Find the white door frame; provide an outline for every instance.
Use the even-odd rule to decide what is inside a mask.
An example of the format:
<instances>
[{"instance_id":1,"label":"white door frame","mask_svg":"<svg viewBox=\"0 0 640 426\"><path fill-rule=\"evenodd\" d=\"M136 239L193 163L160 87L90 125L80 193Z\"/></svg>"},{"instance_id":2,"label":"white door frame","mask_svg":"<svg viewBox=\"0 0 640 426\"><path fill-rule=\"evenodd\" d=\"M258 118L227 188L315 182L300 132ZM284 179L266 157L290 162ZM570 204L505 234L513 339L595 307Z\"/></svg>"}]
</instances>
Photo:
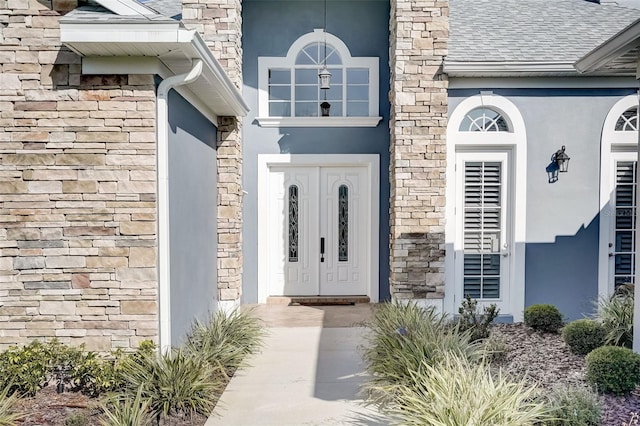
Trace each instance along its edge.
<instances>
[{"instance_id":1,"label":"white door frame","mask_svg":"<svg viewBox=\"0 0 640 426\"><path fill-rule=\"evenodd\" d=\"M615 188L615 172L614 161L617 153L625 152L638 154L638 133L634 131L615 131L615 126L620 115L630 108L638 105L638 95L627 95L617 102L610 110L605 120L602 133L600 183L600 217L599 252L598 295L602 298L608 298L614 292L614 284L610 276L609 243L612 239L613 225L615 213L611 204L612 193Z\"/></svg>"},{"instance_id":2,"label":"white door frame","mask_svg":"<svg viewBox=\"0 0 640 426\"><path fill-rule=\"evenodd\" d=\"M268 225L268 218L266 214L268 203L268 176L270 168L274 166L300 166L337 167L366 167L371 189L368 224L364 228L370 231L370 243L365 256L369 259L369 268L367 268L369 285L367 289L367 295L372 303L377 303L379 299L379 224L380 162L378 154L259 154L258 159L258 303L265 303L269 295L268 268L267 260L269 247L267 233Z\"/></svg>"},{"instance_id":3,"label":"white door frame","mask_svg":"<svg viewBox=\"0 0 640 426\"><path fill-rule=\"evenodd\" d=\"M446 209L446 218L456 218L456 176L455 165L457 152L472 151L511 150L511 169L518 172L512 174L510 184L512 197L511 204L512 218L511 227L513 245L510 251L510 291L509 312L501 311L502 315L512 315L514 322L522 321L525 302L525 253L526 237L527 145L526 130L524 120L517 106L507 98L488 92L481 92L462 101L451 113L447 128ZM444 311L455 315L460 305L462 295L456 294L454 244L456 236L456 220L447 220L445 227L445 286ZM460 132L460 126L467 113L477 107L489 107L501 113L510 122L511 132Z\"/></svg>"}]
</instances>

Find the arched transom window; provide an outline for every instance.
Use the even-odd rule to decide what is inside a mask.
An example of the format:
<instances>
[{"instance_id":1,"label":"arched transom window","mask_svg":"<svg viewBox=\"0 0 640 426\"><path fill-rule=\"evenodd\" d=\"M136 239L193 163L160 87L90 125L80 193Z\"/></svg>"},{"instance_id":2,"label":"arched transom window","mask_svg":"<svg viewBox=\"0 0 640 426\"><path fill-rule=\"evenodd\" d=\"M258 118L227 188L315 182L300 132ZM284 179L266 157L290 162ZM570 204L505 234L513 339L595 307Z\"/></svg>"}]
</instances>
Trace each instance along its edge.
<instances>
[{"instance_id":1,"label":"arched transom window","mask_svg":"<svg viewBox=\"0 0 640 426\"><path fill-rule=\"evenodd\" d=\"M510 132L511 130L507 119L499 112L493 109L486 107L479 107L473 109L466 114L460 125L459 131L466 132Z\"/></svg>"},{"instance_id":2,"label":"arched transom window","mask_svg":"<svg viewBox=\"0 0 640 426\"><path fill-rule=\"evenodd\" d=\"M634 132L638 130L638 108L639 107L635 106L628 109L620 115L615 125L615 131L634 131Z\"/></svg>"},{"instance_id":3,"label":"arched transom window","mask_svg":"<svg viewBox=\"0 0 640 426\"><path fill-rule=\"evenodd\" d=\"M305 34L293 43L285 57L259 57L259 116L258 121L261 125L270 127L279 125L296 126L309 126L336 125L334 118L344 119L338 123L348 126L351 118L362 124L364 118L376 118L374 126L379 121L378 112L378 57L352 57L346 45L335 36L320 30L311 33ZM330 89L320 89L319 72L326 66L331 75ZM329 116L322 116L322 105L325 101L330 105Z\"/></svg>"}]
</instances>

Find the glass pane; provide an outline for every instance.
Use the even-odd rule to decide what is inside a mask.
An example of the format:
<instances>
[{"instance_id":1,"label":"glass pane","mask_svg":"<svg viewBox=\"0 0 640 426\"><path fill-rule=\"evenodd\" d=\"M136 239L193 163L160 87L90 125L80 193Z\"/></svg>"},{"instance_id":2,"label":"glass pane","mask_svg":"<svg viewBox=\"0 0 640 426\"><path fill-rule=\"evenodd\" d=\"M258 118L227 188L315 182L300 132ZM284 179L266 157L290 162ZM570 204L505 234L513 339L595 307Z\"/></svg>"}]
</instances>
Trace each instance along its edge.
<instances>
[{"instance_id":1,"label":"glass pane","mask_svg":"<svg viewBox=\"0 0 640 426\"><path fill-rule=\"evenodd\" d=\"M366 102L347 102L347 116L368 116L369 104Z\"/></svg>"},{"instance_id":2,"label":"glass pane","mask_svg":"<svg viewBox=\"0 0 640 426\"><path fill-rule=\"evenodd\" d=\"M295 86L295 99L298 101L311 101L318 102L318 86Z\"/></svg>"},{"instance_id":3,"label":"glass pane","mask_svg":"<svg viewBox=\"0 0 640 426\"><path fill-rule=\"evenodd\" d=\"M325 91L326 92L326 96L328 101L341 101L342 99L342 85L338 85L332 83L330 89L321 91L321 95L324 96Z\"/></svg>"},{"instance_id":4,"label":"glass pane","mask_svg":"<svg viewBox=\"0 0 640 426\"><path fill-rule=\"evenodd\" d=\"M316 69L295 69L295 81L296 85L299 84L319 85L319 71Z\"/></svg>"},{"instance_id":5,"label":"glass pane","mask_svg":"<svg viewBox=\"0 0 640 426\"><path fill-rule=\"evenodd\" d=\"M487 277L483 279L482 294L482 299L496 299L500 297L500 292L499 277Z\"/></svg>"},{"instance_id":6,"label":"glass pane","mask_svg":"<svg viewBox=\"0 0 640 426\"><path fill-rule=\"evenodd\" d=\"M616 123L615 128L616 131L637 131L638 125L638 107L632 107L623 113L619 118Z\"/></svg>"},{"instance_id":7,"label":"glass pane","mask_svg":"<svg viewBox=\"0 0 640 426\"><path fill-rule=\"evenodd\" d=\"M633 231L617 231L615 238L615 252L633 252Z\"/></svg>"},{"instance_id":8,"label":"glass pane","mask_svg":"<svg viewBox=\"0 0 640 426\"><path fill-rule=\"evenodd\" d=\"M634 224L633 217L633 208L616 208L616 229L632 229Z\"/></svg>"},{"instance_id":9,"label":"glass pane","mask_svg":"<svg viewBox=\"0 0 640 426\"><path fill-rule=\"evenodd\" d=\"M328 65L338 65L342 64L341 58L338 52L331 45L327 45L326 48L326 61L322 61ZM323 59L325 57L324 50L324 46L321 47L321 53Z\"/></svg>"},{"instance_id":10,"label":"glass pane","mask_svg":"<svg viewBox=\"0 0 640 426\"><path fill-rule=\"evenodd\" d=\"M620 274L631 275L632 269L633 254L616 254L615 257L615 274L618 275Z\"/></svg>"},{"instance_id":11,"label":"glass pane","mask_svg":"<svg viewBox=\"0 0 640 426\"><path fill-rule=\"evenodd\" d=\"M498 112L492 109L483 107L479 107L472 110L466 115L459 129L461 131L478 131L482 132L491 131L502 131L506 132L510 131L508 123L504 117Z\"/></svg>"},{"instance_id":12,"label":"glass pane","mask_svg":"<svg viewBox=\"0 0 640 426\"><path fill-rule=\"evenodd\" d=\"M289 204L288 208L289 218L289 225L288 229L289 233L289 262L298 262L298 228L299 222L298 211L299 213L298 204L298 188L295 184L289 187Z\"/></svg>"},{"instance_id":13,"label":"glass pane","mask_svg":"<svg viewBox=\"0 0 640 426\"><path fill-rule=\"evenodd\" d=\"M464 275L481 275L481 255L477 254L465 254L464 259Z\"/></svg>"},{"instance_id":14,"label":"glass pane","mask_svg":"<svg viewBox=\"0 0 640 426\"><path fill-rule=\"evenodd\" d=\"M342 102L338 101L334 101L330 102L331 106L330 111L330 116L342 116L343 114L343 107Z\"/></svg>"},{"instance_id":15,"label":"glass pane","mask_svg":"<svg viewBox=\"0 0 640 426\"><path fill-rule=\"evenodd\" d=\"M269 84L290 84L291 76L291 71L288 69L270 69L269 72Z\"/></svg>"},{"instance_id":16,"label":"glass pane","mask_svg":"<svg viewBox=\"0 0 640 426\"><path fill-rule=\"evenodd\" d=\"M354 100L361 100L368 101L369 97L369 86L357 86L349 85L347 88L347 99L351 101Z\"/></svg>"},{"instance_id":17,"label":"glass pane","mask_svg":"<svg viewBox=\"0 0 640 426\"><path fill-rule=\"evenodd\" d=\"M463 287L464 296L469 296L474 299L481 299L481 277L475 277L465 276L464 279L464 289ZM466 261L466 254L465 259Z\"/></svg>"},{"instance_id":18,"label":"glass pane","mask_svg":"<svg viewBox=\"0 0 640 426\"><path fill-rule=\"evenodd\" d=\"M269 100L290 100L291 92L291 86L270 86L269 89Z\"/></svg>"},{"instance_id":19,"label":"glass pane","mask_svg":"<svg viewBox=\"0 0 640 426\"><path fill-rule=\"evenodd\" d=\"M269 102L269 117L284 117L291 116L291 106L290 102Z\"/></svg>"},{"instance_id":20,"label":"glass pane","mask_svg":"<svg viewBox=\"0 0 640 426\"><path fill-rule=\"evenodd\" d=\"M340 185L338 192L338 261L348 261L348 187L345 185Z\"/></svg>"},{"instance_id":21,"label":"glass pane","mask_svg":"<svg viewBox=\"0 0 640 426\"><path fill-rule=\"evenodd\" d=\"M319 111L319 105L317 101L313 102L295 102L295 116L303 117L318 116L319 114L318 109Z\"/></svg>"},{"instance_id":22,"label":"glass pane","mask_svg":"<svg viewBox=\"0 0 640 426\"><path fill-rule=\"evenodd\" d=\"M365 68L364 69L356 68L347 69L347 80L348 84L362 84L369 85L369 70Z\"/></svg>"},{"instance_id":23,"label":"glass pane","mask_svg":"<svg viewBox=\"0 0 640 426\"><path fill-rule=\"evenodd\" d=\"M319 51L319 47L318 43L312 43L301 50L297 56L296 61L296 65L307 65L318 64Z\"/></svg>"},{"instance_id":24,"label":"glass pane","mask_svg":"<svg viewBox=\"0 0 640 426\"><path fill-rule=\"evenodd\" d=\"M343 82L343 69L341 68L336 68L328 67L329 72L332 74L331 77L331 85L338 84L342 84Z\"/></svg>"},{"instance_id":25,"label":"glass pane","mask_svg":"<svg viewBox=\"0 0 640 426\"><path fill-rule=\"evenodd\" d=\"M493 276L500 275L500 254L493 254L489 255L483 255L483 275L487 276L488 275Z\"/></svg>"}]
</instances>

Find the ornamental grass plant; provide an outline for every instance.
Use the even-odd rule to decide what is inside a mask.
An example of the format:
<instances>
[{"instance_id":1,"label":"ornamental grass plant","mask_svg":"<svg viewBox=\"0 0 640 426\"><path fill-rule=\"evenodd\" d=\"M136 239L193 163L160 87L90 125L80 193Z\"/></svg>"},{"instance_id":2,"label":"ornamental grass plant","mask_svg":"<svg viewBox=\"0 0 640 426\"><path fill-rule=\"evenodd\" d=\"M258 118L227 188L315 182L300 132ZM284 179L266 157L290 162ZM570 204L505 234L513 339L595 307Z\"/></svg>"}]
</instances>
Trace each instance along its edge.
<instances>
[{"instance_id":1,"label":"ornamental grass plant","mask_svg":"<svg viewBox=\"0 0 640 426\"><path fill-rule=\"evenodd\" d=\"M393 402L389 406L387 411L396 422L403 425L457 426L478 425L521 426L543 424L550 419L549 410L538 396L537 388L526 385L524 381L513 381L499 373L494 376L486 363L475 362L464 357L447 352L439 362L432 364L425 360L418 369L409 372L409 380L395 386Z\"/></svg>"},{"instance_id":2,"label":"ornamental grass plant","mask_svg":"<svg viewBox=\"0 0 640 426\"><path fill-rule=\"evenodd\" d=\"M150 426L154 422L150 412L151 399L143 399L143 389L142 387L137 390L135 398L116 394L111 395L102 405L103 412L100 421L103 426Z\"/></svg>"},{"instance_id":3,"label":"ornamental grass plant","mask_svg":"<svg viewBox=\"0 0 640 426\"><path fill-rule=\"evenodd\" d=\"M24 417L24 414L18 411L17 411L16 407L18 400L16 393L10 394L10 387L5 387L0 393L0 426L14 426L18 421Z\"/></svg>"},{"instance_id":4,"label":"ornamental grass plant","mask_svg":"<svg viewBox=\"0 0 640 426\"><path fill-rule=\"evenodd\" d=\"M633 335L633 321L634 299L633 292L621 292L615 294L609 298L601 298L598 302L598 310L595 318L601 322L606 332L605 345L622 346L632 349Z\"/></svg>"},{"instance_id":5,"label":"ornamental grass plant","mask_svg":"<svg viewBox=\"0 0 640 426\"><path fill-rule=\"evenodd\" d=\"M452 354L464 359L479 360L483 357L484 351L480 343L470 342L470 333L459 331L446 316L436 313L434 308L421 307L412 302L405 304L397 301L382 304L377 308L369 326L371 330L367 337L367 344L363 351L367 371L372 377L365 387L374 403L384 405L392 399L395 391L395 385L404 384L414 381L412 375L424 365L434 365L446 357Z\"/></svg>"}]
</instances>

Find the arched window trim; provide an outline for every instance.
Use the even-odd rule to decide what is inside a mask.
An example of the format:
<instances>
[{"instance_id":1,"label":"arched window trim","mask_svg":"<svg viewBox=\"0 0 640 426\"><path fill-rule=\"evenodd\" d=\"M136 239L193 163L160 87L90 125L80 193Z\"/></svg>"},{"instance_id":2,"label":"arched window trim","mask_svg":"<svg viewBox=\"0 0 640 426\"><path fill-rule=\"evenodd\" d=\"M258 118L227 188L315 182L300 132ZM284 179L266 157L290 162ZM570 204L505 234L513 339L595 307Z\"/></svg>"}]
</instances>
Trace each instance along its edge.
<instances>
[{"instance_id":1,"label":"arched window trim","mask_svg":"<svg viewBox=\"0 0 640 426\"><path fill-rule=\"evenodd\" d=\"M482 132L512 132L512 126L508 117L495 109L484 105L474 108L466 112L466 113L460 124L458 131L463 132L473 132L477 131ZM482 117L490 120L488 126L486 121L479 122L480 117L473 118L471 114L476 111L482 111L480 110L490 111L496 114L496 118L487 117L484 111ZM501 130L499 126L500 119L502 120L506 126L506 130ZM475 125L475 129L471 128Z\"/></svg>"},{"instance_id":2,"label":"arched window trim","mask_svg":"<svg viewBox=\"0 0 640 426\"><path fill-rule=\"evenodd\" d=\"M296 40L290 47L285 57L258 57L258 113L257 122L263 127L376 127L382 118L379 114L379 57L353 57L345 43L336 36L321 29L316 29L312 32L305 34ZM367 68L369 72L369 96L368 116L360 117L335 116L327 117L269 117L269 69L290 69L296 67L296 59L299 52L311 43L325 42L325 36L327 45L331 45L341 57L341 67L348 68Z\"/></svg>"},{"instance_id":3,"label":"arched window trim","mask_svg":"<svg viewBox=\"0 0 640 426\"><path fill-rule=\"evenodd\" d=\"M473 151L490 152L494 149L507 149L513 153L514 169L519 171L513 177L513 211L513 241L515 245L512 250L511 286L511 309L515 321L520 320L524 307L525 258L523 244L526 240L527 151L526 146L527 142L525 122L517 106L507 98L491 93L482 93L465 99L451 112L446 133L447 156L445 208L446 218L455 218L456 197L461 195L456 193L456 152ZM459 130L462 122L467 113L478 107L488 107L500 113L510 125L511 132L465 132ZM455 301L455 264L453 247L456 234L456 220L447 220L445 227L445 292L444 307L447 312L456 312L459 301Z\"/></svg>"},{"instance_id":4,"label":"arched window trim","mask_svg":"<svg viewBox=\"0 0 640 426\"><path fill-rule=\"evenodd\" d=\"M612 193L615 189L614 164L614 155L629 155L637 153L638 139L638 132L632 131L616 131L615 126L620 116L629 109L638 106L639 98L637 94L633 94L620 99L609 111L605 120L602 131L600 175L600 216L599 239L599 262L598 291L599 297L608 297L614 292L614 283L610 280L609 257L613 215L605 213L613 210L611 203Z\"/></svg>"}]
</instances>

